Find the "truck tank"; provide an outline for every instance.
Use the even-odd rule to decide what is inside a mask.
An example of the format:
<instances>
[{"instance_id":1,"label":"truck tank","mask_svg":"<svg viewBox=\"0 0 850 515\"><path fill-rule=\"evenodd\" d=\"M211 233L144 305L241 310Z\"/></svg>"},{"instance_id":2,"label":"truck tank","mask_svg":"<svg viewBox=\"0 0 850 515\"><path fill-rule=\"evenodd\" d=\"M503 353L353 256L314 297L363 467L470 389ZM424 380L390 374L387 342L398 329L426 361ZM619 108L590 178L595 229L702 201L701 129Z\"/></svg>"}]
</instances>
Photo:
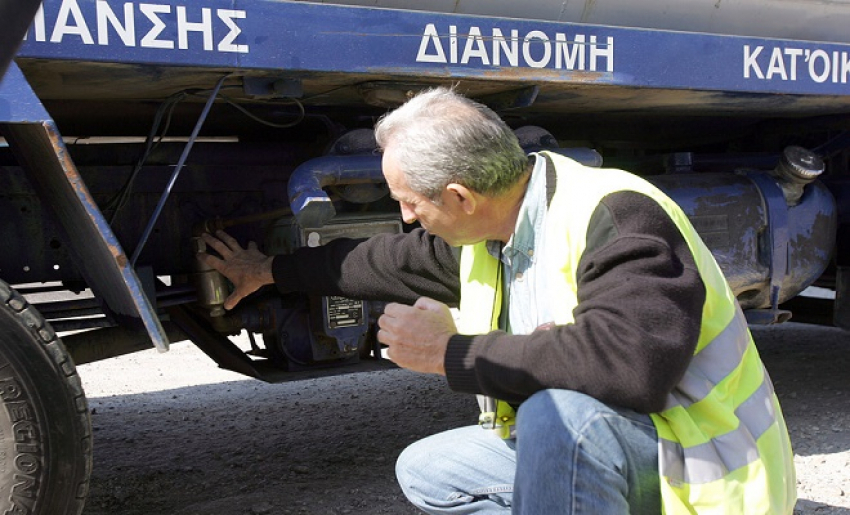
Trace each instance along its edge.
<instances>
[{"instance_id":1,"label":"truck tank","mask_svg":"<svg viewBox=\"0 0 850 515\"><path fill-rule=\"evenodd\" d=\"M819 41L850 42L850 33L847 29L847 20L850 15L850 0L741 0L733 2L721 0L649 0L637 2L626 0L536 0L523 2L512 0L424 0L415 2L408 0L339 0L332 2L312 2L474 15L630 27L787 39Z\"/></svg>"},{"instance_id":2,"label":"truck tank","mask_svg":"<svg viewBox=\"0 0 850 515\"><path fill-rule=\"evenodd\" d=\"M750 323L815 322L850 329L850 109L850 0L417 0L338 0L334 2L271 0L0 0L0 7L37 12L32 20L0 14L0 48L13 22L25 39L0 84L0 236L10 250L0 254L0 328L0 362L19 363L18 352L34 365L14 372L22 388L4 388L33 402L48 453L39 457L38 498L14 499L7 489L19 481L13 466L0 471L0 512L80 515L91 468L90 422L78 378L67 367L189 339L223 368L269 382L390 368L375 337L383 302L259 291L231 311L222 310L229 283L197 259L201 232L224 228L240 242L255 241L269 255L338 239L407 230L383 180L373 129L376 119L417 92L435 86L450 86L495 110L517 134L526 151L551 150L592 166L624 169L647 178L679 203L718 261ZM830 290L835 300L800 295L812 286ZM16 442L0 442L0 454L20 457ZM0 434L14 434L14 420L0 416ZM244 330L249 336L250 350L229 337ZM11 52L0 49L0 66Z\"/></svg>"}]
</instances>

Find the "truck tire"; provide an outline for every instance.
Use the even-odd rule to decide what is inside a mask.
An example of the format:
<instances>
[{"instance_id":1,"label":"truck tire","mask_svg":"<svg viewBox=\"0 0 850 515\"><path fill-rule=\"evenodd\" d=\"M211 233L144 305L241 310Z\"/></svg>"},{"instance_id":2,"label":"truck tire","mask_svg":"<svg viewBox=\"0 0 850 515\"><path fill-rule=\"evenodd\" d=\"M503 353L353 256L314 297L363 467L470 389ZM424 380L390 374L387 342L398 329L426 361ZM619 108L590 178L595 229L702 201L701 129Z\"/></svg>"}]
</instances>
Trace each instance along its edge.
<instances>
[{"instance_id":1,"label":"truck tire","mask_svg":"<svg viewBox=\"0 0 850 515\"><path fill-rule=\"evenodd\" d=\"M83 509L92 463L91 425L89 412L79 376L65 348L53 330L33 306L4 282L0 280L0 513L7 515L79 515Z\"/></svg>"}]
</instances>

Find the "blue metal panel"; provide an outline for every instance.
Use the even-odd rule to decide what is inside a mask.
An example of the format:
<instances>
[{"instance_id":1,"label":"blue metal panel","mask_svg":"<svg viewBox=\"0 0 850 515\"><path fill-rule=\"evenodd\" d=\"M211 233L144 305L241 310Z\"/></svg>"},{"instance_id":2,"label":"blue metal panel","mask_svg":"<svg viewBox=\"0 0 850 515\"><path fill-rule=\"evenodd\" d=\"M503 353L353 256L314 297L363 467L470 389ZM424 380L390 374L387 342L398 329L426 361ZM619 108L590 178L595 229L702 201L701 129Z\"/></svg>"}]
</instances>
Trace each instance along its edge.
<instances>
[{"instance_id":1,"label":"blue metal panel","mask_svg":"<svg viewBox=\"0 0 850 515\"><path fill-rule=\"evenodd\" d=\"M734 92L816 95L850 95L850 45L637 29L576 24L266 0L211 0L184 2L180 5L88 0L47 0L19 55L26 57L146 64L308 72L374 73L452 79L471 78L546 83L551 82Z\"/></svg>"},{"instance_id":2,"label":"blue metal panel","mask_svg":"<svg viewBox=\"0 0 850 515\"><path fill-rule=\"evenodd\" d=\"M22 168L26 170L42 202L54 211L67 236L68 245L76 256L75 263L96 295L104 301L118 322L141 326L147 331L153 344L161 351L168 350L168 341L154 308L144 292L141 282L71 159L55 125L28 85L16 64L12 62L0 87L0 127Z\"/></svg>"},{"instance_id":3,"label":"blue metal panel","mask_svg":"<svg viewBox=\"0 0 850 515\"><path fill-rule=\"evenodd\" d=\"M29 122L39 122L46 121L51 119L38 98L33 92L20 70L13 62L4 76L0 77L0 122L24 123Z\"/></svg>"}]
</instances>

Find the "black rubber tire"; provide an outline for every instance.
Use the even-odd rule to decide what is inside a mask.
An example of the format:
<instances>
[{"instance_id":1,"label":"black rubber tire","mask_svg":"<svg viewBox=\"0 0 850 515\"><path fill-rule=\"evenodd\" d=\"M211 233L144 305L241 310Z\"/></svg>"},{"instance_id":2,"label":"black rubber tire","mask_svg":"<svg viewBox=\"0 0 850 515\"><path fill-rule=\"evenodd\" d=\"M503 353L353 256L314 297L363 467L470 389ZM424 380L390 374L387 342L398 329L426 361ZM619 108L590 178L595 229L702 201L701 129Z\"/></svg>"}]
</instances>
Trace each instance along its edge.
<instances>
[{"instance_id":1,"label":"black rubber tire","mask_svg":"<svg viewBox=\"0 0 850 515\"><path fill-rule=\"evenodd\" d=\"M36 309L4 282L0 281L0 514L29 515L78 515L82 511L88 489L92 463L91 426L89 411L79 376L61 341Z\"/></svg>"}]
</instances>

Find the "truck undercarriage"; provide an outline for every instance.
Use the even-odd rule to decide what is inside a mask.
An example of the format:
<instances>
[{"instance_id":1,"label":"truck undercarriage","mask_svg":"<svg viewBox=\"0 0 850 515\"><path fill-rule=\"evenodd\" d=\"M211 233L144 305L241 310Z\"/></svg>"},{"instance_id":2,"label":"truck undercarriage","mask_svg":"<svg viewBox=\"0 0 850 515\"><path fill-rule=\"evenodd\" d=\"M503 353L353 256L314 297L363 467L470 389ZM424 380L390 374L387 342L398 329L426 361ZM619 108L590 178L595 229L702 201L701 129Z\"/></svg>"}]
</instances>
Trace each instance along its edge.
<instances>
[{"instance_id":1,"label":"truck undercarriage","mask_svg":"<svg viewBox=\"0 0 850 515\"><path fill-rule=\"evenodd\" d=\"M284 253L336 239L407 230L384 184L372 128L379 117L420 90L446 84L494 109L514 128L527 151L549 149L594 166L621 168L645 176L680 203L722 267L751 324L770 324L789 320L850 327L846 237L850 149L850 46L825 36L823 42L687 32L528 19L293 2L191 2L187 5L48 0L37 12L19 54L0 84L0 234L11 246L0 259L7 348L36 345L38 353L61 353L52 363L62 368L152 347L166 351L170 342L190 339L221 366L269 382L387 367L373 333L383 303L260 291L230 313L222 309L228 282L195 259L202 232L224 228L242 242L256 241L267 254ZM18 492L29 513L60 513L41 509L53 484L40 468L18 469L34 479L15 482L0 497L15 505ZM24 377L30 360L5 351L17 374L7 377L5 428L17 424L14 402L50 396ZM81 456L88 452L83 392L70 392L73 407L63 416L77 421ZM84 499L87 467L76 465L72 495ZM45 429L55 407L23 404L39 413ZM228 337L247 331L252 348L238 348ZM827 299L807 296L812 286L828 290ZM20 443L9 442L9 456L25 456Z\"/></svg>"}]
</instances>

